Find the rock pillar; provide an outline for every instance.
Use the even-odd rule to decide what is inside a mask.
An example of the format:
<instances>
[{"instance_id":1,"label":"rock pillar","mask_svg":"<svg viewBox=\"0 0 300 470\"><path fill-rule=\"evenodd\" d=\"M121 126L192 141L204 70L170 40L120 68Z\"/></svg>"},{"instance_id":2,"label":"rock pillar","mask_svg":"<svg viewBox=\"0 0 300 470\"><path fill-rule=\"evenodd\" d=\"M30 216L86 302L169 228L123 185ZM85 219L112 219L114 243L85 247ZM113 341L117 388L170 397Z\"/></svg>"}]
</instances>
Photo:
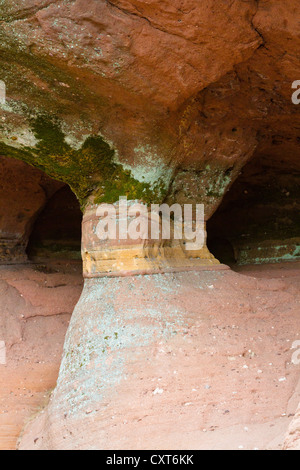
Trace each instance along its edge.
<instances>
[{"instance_id":1,"label":"rock pillar","mask_svg":"<svg viewBox=\"0 0 300 470\"><path fill-rule=\"evenodd\" d=\"M211 283L223 273L214 269L222 268L205 247L190 255L184 248L185 240L167 241L138 238L134 240L99 240L102 225L98 226L105 214L99 217L99 206L91 203L86 208L83 221L83 242L82 247L85 282L83 292L73 314L65 343L63 357L57 385L46 408L27 428L20 442L20 449L83 449L150 448L159 447L159 437L168 425L173 429L165 445L171 445L177 425L176 413L169 419L164 409L174 396L182 393L182 399L187 400L186 392L176 380L179 375L184 387L189 383L187 361L178 362L177 354L186 347L186 334L194 320L185 304L186 288L190 285L199 290ZM119 234L123 216L116 210L116 220ZM125 425L131 420L129 436ZM144 218L149 221L150 213L144 212ZM127 209L131 208L134 201L128 201ZM127 222L133 222L132 217L128 216Z\"/></svg>"}]
</instances>

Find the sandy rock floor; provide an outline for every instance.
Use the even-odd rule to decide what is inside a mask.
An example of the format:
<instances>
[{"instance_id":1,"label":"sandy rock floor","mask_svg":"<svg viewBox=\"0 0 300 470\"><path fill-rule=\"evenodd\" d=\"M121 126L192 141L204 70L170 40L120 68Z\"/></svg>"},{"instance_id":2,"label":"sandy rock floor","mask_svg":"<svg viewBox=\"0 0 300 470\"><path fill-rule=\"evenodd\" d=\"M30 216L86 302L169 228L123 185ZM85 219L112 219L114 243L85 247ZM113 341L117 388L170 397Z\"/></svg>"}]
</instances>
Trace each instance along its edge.
<instances>
[{"instance_id":1,"label":"sandy rock floor","mask_svg":"<svg viewBox=\"0 0 300 470\"><path fill-rule=\"evenodd\" d=\"M5 341L6 347L6 365L0 363L0 450L7 449L15 449L18 437L25 423L48 402L49 393L55 386L59 369L64 339L72 311L81 293L82 285L81 265L77 263L59 263L52 266L48 264L26 265L0 266L0 341Z\"/></svg>"},{"instance_id":2,"label":"sandy rock floor","mask_svg":"<svg viewBox=\"0 0 300 470\"><path fill-rule=\"evenodd\" d=\"M157 393L160 413L171 414L175 411L182 415L180 421L187 424L173 434L181 444L181 448L222 449L280 449L289 425L300 401L300 365L293 364L293 344L299 340L300 263L287 263L278 265L252 266L238 268L239 272L225 271L202 289L200 298L193 295L193 288L186 279L186 296L178 298L193 315L199 315L194 331L187 331L187 346L176 354L178 361L190 371L191 383L182 383L175 373L170 383L158 383L159 390L178 389L178 394L172 394L172 401L177 395L178 403L169 402L167 393ZM33 265L0 267L0 309L2 316L0 324L1 339L7 344L7 363L0 365L0 449L14 449L21 431L30 418L44 406L56 382L64 338L72 310L80 294L82 287L80 265L73 263L66 266L62 264L49 267ZM136 418L132 404L128 404L129 413L115 428L115 446L122 448L122 428L130 438L130 429L136 426ZM155 414L151 416L141 417L141 426L153 427L153 443L159 442L163 448L164 436L155 436ZM195 334L199 337L197 351L189 351L189 337Z\"/></svg>"}]
</instances>

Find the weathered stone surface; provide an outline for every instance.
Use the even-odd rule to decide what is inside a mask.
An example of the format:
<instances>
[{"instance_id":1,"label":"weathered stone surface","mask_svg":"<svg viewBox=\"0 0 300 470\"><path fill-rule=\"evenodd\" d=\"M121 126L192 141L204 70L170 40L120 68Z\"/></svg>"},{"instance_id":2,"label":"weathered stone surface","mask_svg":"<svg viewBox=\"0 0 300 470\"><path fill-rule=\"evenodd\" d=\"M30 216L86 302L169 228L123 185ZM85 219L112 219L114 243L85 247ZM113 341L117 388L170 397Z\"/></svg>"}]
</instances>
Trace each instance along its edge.
<instances>
[{"instance_id":1,"label":"weathered stone surface","mask_svg":"<svg viewBox=\"0 0 300 470\"><path fill-rule=\"evenodd\" d=\"M205 203L206 219L210 219L245 165L256 155L267 169L275 168L278 173L291 170L290 185L298 185L300 109L291 102L292 83L300 77L299 45L299 0L248 1L142 0L5 1L1 3L0 62L2 79L7 83L7 102L1 106L2 118L0 122L0 154L22 160L44 171L55 179L69 184L89 217L89 204L114 203L122 196L145 202ZM98 310L104 306L103 321L111 320L110 307L100 294L106 292L95 279L87 280L85 290L76 310L66 345L66 352L59 381L51 403L44 415L46 419L39 433L45 439L37 445L42 448L60 447L65 396L69 393L71 411L76 408L90 415L86 400L87 392L97 379L95 366L102 368L100 346L108 354L104 378L109 364L117 358L112 380L118 380L122 371L118 360L136 359L136 349L129 334L125 339L133 356L120 354L121 345L115 348L113 324L109 322L109 347L105 348L105 335L97 344ZM85 357L80 348L79 327L83 329L84 345L89 339L96 342L97 353L88 364L93 372L82 361ZM98 262L100 250L93 250L93 239L84 240L83 253L96 252L94 266L85 264L86 274L97 276L102 268ZM153 319L147 314L139 332L142 348L144 335ZM86 448L85 435L78 440L70 434L65 441ZM128 271L134 271L134 252L130 251ZM113 247L110 263L120 259L120 253ZM155 314L161 323L162 306L162 302ZM179 350L184 342L183 335L175 341ZM78 423L71 422L70 429L78 429ZM122 304L122 314L131 306ZM129 314L125 321L130 324L132 319ZM85 321L76 323L82 314ZM173 327L168 326L167 333L173 332Z\"/></svg>"},{"instance_id":2,"label":"weathered stone surface","mask_svg":"<svg viewBox=\"0 0 300 470\"><path fill-rule=\"evenodd\" d=\"M288 404L298 381L298 368L291 364L291 351L286 340L296 333L299 320L299 265L252 269L238 274L231 271L174 273L114 278L86 279L83 294L73 314L66 340L58 385L51 398L49 406L26 429L20 444L21 449L128 449L184 450L191 449L236 449L243 444L245 449L280 449L289 423L288 415L294 413L297 405ZM286 381L278 382L279 377L286 377Z\"/></svg>"},{"instance_id":3,"label":"weathered stone surface","mask_svg":"<svg viewBox=\"0 0 300 470\"><path fill-rule=\"evenodd\" d=\"M29 166L22 162L3 157L0 157L0 222L1 226L0 233L0 262L17 261L19 262L27 259L25 251L34 222L50 196L61 186L61 183L52 180L40 171Z\"/></svg>"},{"instance_id":4,"label":"weathered stone surface","mask_svg":"<svg viewBox=\"0 0 300 470\"><path fill-rule=\"evenodd\" d=\"M103 169L106 165L103 155L109 153L108 148L95 151L80 146L88 135L101 135L115 152L113 159L121 163L124 170L131 171L132 197L143 188L149 197L149 189L155 189L158 197L180 192L180 199L186 199L188 192L193 199L197 197L207 204L207 219L213 213L228 188L259 142L268 143L272 152L275 137L281 136L281 153L286 153L286 147L298 149L297 135L298 117L297 108L291 102L291 85L300 70L296 52L300 34L296 22L298 3L292 0L287 7L280 1L221 2L217 5L211 0L199 3L191 0L180 2L103 1L99 2L76 0L69 2L2 2L2 77L7 83L8 94L7 107L3 108L2 141L11 148L2 147L2 151L35 163L53 176L68 182L83 202L90 193L101 189L102 181L115 176L115 170L110 166L104 177ZM26 109L35 117L40 113L61 118L67 146L63 144L58 131L59 141L50 143L45 130L27 119L24 113ZM122 178L116 190L122 195L128 187L128 178ZM197 191L187 191L185 186L195 181L199 182ZM31 147L31 153L19 152L25 145ZM182 180L181 170L188 171ZM104 190L104 200L110 196Z\"/></svg>"},{"instance_id":5,"label":"weathered stone surface","mask_svg":"<svg viewBox=\"0 0 300 470\"><path fill-rule=\"evenodd\" d=\"M300 405L299 408L289 428L289 429L284 445L284 450L300 450Z\"/></svg>"},{"instance_id":6,"label":"weathered stone surface","mask_svg":"<svg viewBox=\"0 0 300 470\"><path fill-rule=\"evenodd\" d=\"M38 407L44 406L48 390L55 388L60 363L64 339L72 312L82 290L82 279L80 262L61 263L50 262L46 265L40 264L23 264L4 266L0 265L0 361L1 375L0 398L0 450L15 450L18 438L26 422L35 412Z\"/></svg>"},{"instance_id":7,"label":"weathered stone surface","mask_svg":"<svg viewBox=\"0 0 300 470\"><path fill-rule=\"evenodd\" d=\"M99 91L102 82L115 82L115 89L123 89L143 100L152 101L156 104L177 108L180 103L230 70L232 66L249 58L262 40L252 24L252 20L257 10L256 1L249 1L241 5L237 0L228 5L225 1L216 9L214 1L210 0L197 4L192 0L178 1L146 2L77 0L72 2L58 1L51 2L39 1L31 9L16 2L13 10L6 0L2 6L3 32L8 39L28 48L37 56L46 56L66 63L70 70L74 65L99 76L99 83L94 84ZM111 94L107 89L106 98Z\"/></svg>"},{"instance_id":8,"label":"weathered stone surface","mask_svg":"<svg viewBox=\"0 0 300 470\"><path fill-rule=\"evenodd\" d=\"M35 260L44 258L47 259L51 258L67 260L68 259L81 260L81 233L82 213L78 202L75 195L68 186L64 185L49 199L44 209L40 214L34 225L26 251L30 260Z\"/></svg>"},{"instance_id":9,"label":"weathered stone surface","mask_svg":"<svg viewBox=\"0 0 300 470\"><path fill-rule=\"evenodd\" d=\"M131 275L206 268L222 268L217 260L209 252L206 246L204 235L193 241L194 250L187 250L185 236L185 227L182 228L182 239L174 239L174 227L170 217L166 217L166 221L170 228L171 240L162 238L162 220L157 216L157 229L159 237L151 239L151 224L154 220L154 214L149 212L151 208L133 201L126 200L125 204L119 203L114 204L115 212L110 216L113 225L116 229L115 234L108 239L101 239L101 234L98 233L98 226L102 220L106 231L109 224L105 205L90 204L85 211L82 226L82 249L83 269L84 277L93 278L105 275ZM120 226L125 223L126 227L125 237L120 236ZM137 218L136 214L138 208L145 209L144 215ZM133 222L134 226L134 232L129 238L130 226ZM205 231L203 222L198 227L198 231ZM132 211L133 216L129 215Z\"/></svg>"}]
</instances>

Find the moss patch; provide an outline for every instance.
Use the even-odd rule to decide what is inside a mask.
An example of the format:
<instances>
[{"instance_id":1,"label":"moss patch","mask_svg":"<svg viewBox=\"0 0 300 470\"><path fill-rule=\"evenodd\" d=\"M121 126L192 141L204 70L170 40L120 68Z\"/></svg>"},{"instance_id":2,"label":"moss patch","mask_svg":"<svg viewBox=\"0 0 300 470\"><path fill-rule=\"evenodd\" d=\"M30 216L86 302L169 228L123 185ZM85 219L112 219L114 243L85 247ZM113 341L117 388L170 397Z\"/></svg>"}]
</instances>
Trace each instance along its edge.
<instances>
[{"instance_id":1,"label":"moss patch","mask_svg":"<svg viewBox=\"0 0 300 470\"><path fill-rule=\"evenodd\" d=\"M127 196L128 199L134 200L138 199L147 202L159 202L163 196L164 190L163 181L158 181L154 187L147 183L141 183L133 177L130 170L124 170L122 166L114 161L115 151L99 136L89 136L79 150L74 149L66 142L65 137L58 119L44 115L40 115L29 123L38 144L33 148L26 147L18 148L0 142L0 154L19 159L43 171L54 179L67 183L76 195L83 208L89 195L94 194L95 203L114 203L122 196Z\"/></svg>"}]
</instances>

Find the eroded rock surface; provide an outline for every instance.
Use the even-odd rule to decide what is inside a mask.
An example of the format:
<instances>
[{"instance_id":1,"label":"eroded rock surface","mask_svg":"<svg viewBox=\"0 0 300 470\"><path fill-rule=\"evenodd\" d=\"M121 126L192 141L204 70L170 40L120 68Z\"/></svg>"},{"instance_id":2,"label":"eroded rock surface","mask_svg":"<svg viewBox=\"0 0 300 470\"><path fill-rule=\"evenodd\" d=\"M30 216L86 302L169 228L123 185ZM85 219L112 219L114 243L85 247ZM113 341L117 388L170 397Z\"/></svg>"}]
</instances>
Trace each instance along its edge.
<instances>
[{"instance_id":1,"label":"eroded rock surface","mask_svg":"<svg viewBox=\"0 0 300 470\"><path fill-rule=\"evenodd\" d=\"M33 415L46 405L49 397L49 391L55 387L60 363L63 344L65 335L73 309L80 295L82 287L81 263L69 262L65 263L41 264L34 265L0 266L0 339L5 351L5 359L1 350L0 359L1 378L0 397L0 450L15 450L19 436L24 426Z\"/></svg>"},{"instance_id":2,"label":"eroded rock surface","mask_svg":"<svg viewBox=\"0 0 300 470\"><path fill-rule=\"evenodd\" d=\"M284 449L287 450L300 450L300 408L299 408L294 419L291 424L289 428L289 431L284 444Z\"/></svg>"},{"instance_id":3,"label":"eroded rock surface","mask_svg":"<svg viewBox=\"0 0 300 470\"><path fill-rule=\"evenodd\" d=\"M1 140L0 152L23 160L42 169L51 176L70 185L84 207L87 202L116 202L119 196L126 195L132 200L205 203L207 220L213 214L243 167L255 153L268 160L271 165L292 167L296 178L299 171L298 108L291 102L292 84L300 74L298 51L299 47L298 2L266 1L228 2L208 0L200 3L193 0L175 1L104 1L86 0L28 2L1 2L1 78L7 85L7 105L2 105Z\"/></svg>"},{"instance_id":4,"label":"eroded rock surface","mask_svg":"<svg viewBox=\"0 0 300 470\"><path fill-rule=\"evenodd\" d=\"M261 238L255 238L256 252L243 246L241 250L252 260L255 255L257 260L278 258L278 246L281 259L296 259L299 254L299 238L294 236L294 215L298 208L299 169L299 109L292 101L292 83L300 77L299 0L206 1L186 0L102 0L12 1L4 0L0 6L1 38L0 54L1 80L5 81L7 90L6 102L1 104L0 139L0 155L21 160L43 171L56 180L68 184L77 196L87 220L93 207L93 218L100 203L114 203L125 194L129 201L205 204L206 220L210 219L249 161L259 160L260 173L252 182L259 192L274 175L284 175L271 187L290 199L289 216L279 222L281 226L266 249ZM90 277L73 319L90 312L90 335L95 333L98 309L103 306L103 298L98 297L103 285L92 277L108 273L99 262L103 250L110 262L119 259L117 246L94 246L93 234L89 232L83 246L84 262L92 252L94 257L86 272ZM61 446L60 436L50 434L62 418L63 388L57 388L45 425L45 441L37 446ZM166 272L179 258L183 269L194 262L182 255L181 247L172 246L164 265ZM75 370L79 382L85 383L87 377L70 349L70 370L62 369L59 385L65 375ZM273 196L263 209L282 210L281 201ZM217 263L205 247L198 264ZM72 398L85 413L85 398L79 390ZM69 334L67 345L75 344L79 334L75 327ZM128 275L134 271L135 255L129 249ZM140 259L150 260L149 252L143 245ZM15 239L23 238L27 228L22 224ZM108 271L121 271L125 268L116 262ZM88 297L96 286L97 305ZM92 367L97 366L100 355L89 358ZM114 349L109 346L109 354L108 361L115 361ZM184 333L175 342L179 350L184 342ZM261 171L269 173L266 179L261 179ZM105 303L104 318L110 313ZM75 445L85 446L84 438ZM65 442L75 443L68 435ZM126 258L127 245L121 257ZM288 187L283 179L288 174ZM38 210L29 205L33 214ZM158 310L158 322L163 321ZM127 350L121 358L127 360ZM168 333L174 330L168 325Z\"/></svg>"},{"instance_id":5,"label":"eroded rock surface","mask_svg":"<svg viewBox=\"0 0 300 470\"><path fill-rule=\"evenodd\" d=\"M292 344L297 338L297 328L299 321L299 264L243 268L240 274L229 271L174 273L114 278L90 279L86 280L82 296L74 311L66 339L58 383L48 406L26 429L20 445L22 449L194 449L281 449L288 426L299 403L299 366L292 363Z\"/></svg>"},{"instance_id":6,"label":"eroded rock surface","mask_svg":"<svg viewBox=\"0 0 300 470\"><path fill-rule=\"evenodd\" d=\"M4 263L13 262L24 262L27 258L25 251L35 220L46 204L49 198L62 186L62 184L49 178L42 172L22 162L1 156L0 159L0 221L1 225L0 232L0 262Z\"/></svg>"}]
</instances>

